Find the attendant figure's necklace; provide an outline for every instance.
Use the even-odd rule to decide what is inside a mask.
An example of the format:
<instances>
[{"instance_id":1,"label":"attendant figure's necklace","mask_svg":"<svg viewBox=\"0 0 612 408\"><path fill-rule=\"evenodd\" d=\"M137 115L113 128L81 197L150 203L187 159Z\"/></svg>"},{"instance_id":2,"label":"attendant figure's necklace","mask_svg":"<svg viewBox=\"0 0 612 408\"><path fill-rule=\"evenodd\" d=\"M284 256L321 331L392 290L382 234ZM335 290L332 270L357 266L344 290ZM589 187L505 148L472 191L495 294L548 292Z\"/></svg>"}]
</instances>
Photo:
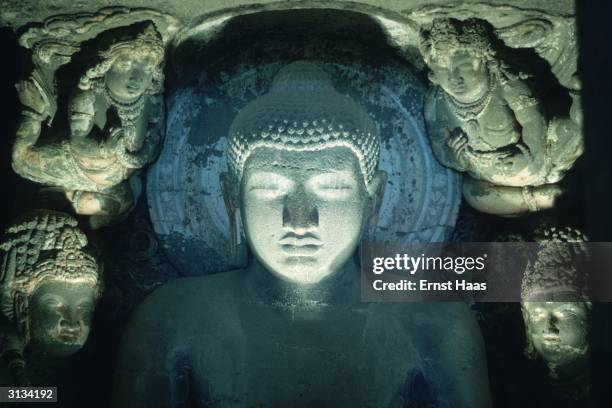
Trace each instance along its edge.
<instances>
[{"instance_id":1,"label":"attendant figure's necklace","mask_svg":"<svg viewBox=\"0 0 612 408\"><path fill-rule=\"evenodd\" d=\"M125 102L118 100L110 91L107 86L104 86L104 95L108 103L116 108L122 127L124 130L124 135L130 143L128 145L132 144L136 137L136 121L142 114L145 102L145 93L141 94L135 101Z\"/></svg>"},{"instance_id":2,"label":"attendant figure's necklace","mask_svg":"<svg viewBox=\"0 0 612 408\"><path fill-rule=\"evenodd\" d=\"M445 91L443 93L446 100L452 112L458 117L465 121L474 120L478 118L484 111L491 101L493 93L493 76L490 72L487 85L487 89L484 95L475 101L471 102L462 102L457 99Z\"/></svg>"}]
</instances>

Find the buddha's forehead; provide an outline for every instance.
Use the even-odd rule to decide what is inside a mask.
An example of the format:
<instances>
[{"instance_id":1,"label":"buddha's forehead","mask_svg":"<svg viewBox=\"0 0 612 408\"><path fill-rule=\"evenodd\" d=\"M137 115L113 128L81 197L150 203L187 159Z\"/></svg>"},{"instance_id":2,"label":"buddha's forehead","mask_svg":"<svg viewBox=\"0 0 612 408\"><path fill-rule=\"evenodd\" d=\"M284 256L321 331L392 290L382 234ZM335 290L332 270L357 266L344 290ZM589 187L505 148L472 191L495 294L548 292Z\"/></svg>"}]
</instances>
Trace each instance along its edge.
<instances>
[{"instance_id":1,"label":"buddha's forehead","mask_svg":"<svg viewBox=\"0 0 612 408\"><path fill-rule=\"evenodd\" d=\"M364 180L357 155L351 148L343 146L337 146L318 149L306 150L302 149L298 150L284 149L272 147L262 146L254 149L247 159L244 168L244 176L257 171L264 171L273 173L298 175L303 174L322 173L335 172L352 175L356 178Z\"/></svg>"}]
</instances>

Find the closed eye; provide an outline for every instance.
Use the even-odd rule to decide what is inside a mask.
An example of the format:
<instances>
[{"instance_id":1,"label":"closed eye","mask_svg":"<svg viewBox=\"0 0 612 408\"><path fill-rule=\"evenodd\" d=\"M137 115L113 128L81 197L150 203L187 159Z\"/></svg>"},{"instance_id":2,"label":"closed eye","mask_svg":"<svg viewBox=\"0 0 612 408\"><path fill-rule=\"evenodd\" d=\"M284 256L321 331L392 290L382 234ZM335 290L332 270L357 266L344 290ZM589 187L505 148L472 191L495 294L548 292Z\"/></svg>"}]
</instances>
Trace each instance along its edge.
<instances>
[{"instance_id":1,"label":"closed eye","mask_svg":"<svg viewBox=\"0 0 612 408\"><path fill-rule=\"evenodd\" d=\"M319 189L332 190L349 190L353 188L353 186L349 185L322 185L324 186L319 186Z\"/></svg>"},{"instance_id":2,"label":"closed eye","mask_svg":"<svg viewBox=\"0 0 612 408\"><path fill-rule=\"evenodd\" d=\"M278 190L279 188L279 186L275 185L255 185L249 187L249 191L262 190Z\"/></svg>"},{"instance_id":3,"label":"closed eye","mask_svg":"<svg viewBox=\"0 0 612 408\"><path fill-rule=\"evenodd\" d=\"M263 199L275 199L286 195L293 187L293 181L279 174L268 172L255 172L247 179L245 187L246 192L253 194L256 197Z\"/></svg>"}]
</instances>

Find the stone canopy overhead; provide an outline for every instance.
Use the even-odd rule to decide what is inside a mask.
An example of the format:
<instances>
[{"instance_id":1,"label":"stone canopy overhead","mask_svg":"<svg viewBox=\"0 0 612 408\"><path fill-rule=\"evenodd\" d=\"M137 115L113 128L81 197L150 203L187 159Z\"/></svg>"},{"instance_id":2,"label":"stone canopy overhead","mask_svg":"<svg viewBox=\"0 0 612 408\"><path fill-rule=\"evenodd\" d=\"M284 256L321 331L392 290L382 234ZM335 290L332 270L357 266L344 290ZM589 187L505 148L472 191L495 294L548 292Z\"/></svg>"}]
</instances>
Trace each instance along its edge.
<instances>
[{"instance_id":1,"label":"stone canopy overhead","mask_svg":"<svg viewBox=\"0 0 612 408\"><path fill-rule=\"evenodd\" d=\"M142 0L98 1L89 2L66 0L2 0L2 10L0 14L0 27L10 27L16 30L30 23L41 22L51 16L58 14L88 12L108 6L120 6L132 8L145 7L169 14L177 18L184 24L189 25L207 15L229 14L234 16L264 11L317 8L354 11L389 18L406 16L416 9L426 6L439 6L456 4L456 2L447 0L359 0L355 1L335 0L330 1L304 0L293 1L263 0L188 0L178 1L156 0ZM468 0L461 3L488 4L498 6L511 4L515 7L541 10L553 15L574 15L574 0L504 0L472 1Z\"/></svg>"}]
</instances>

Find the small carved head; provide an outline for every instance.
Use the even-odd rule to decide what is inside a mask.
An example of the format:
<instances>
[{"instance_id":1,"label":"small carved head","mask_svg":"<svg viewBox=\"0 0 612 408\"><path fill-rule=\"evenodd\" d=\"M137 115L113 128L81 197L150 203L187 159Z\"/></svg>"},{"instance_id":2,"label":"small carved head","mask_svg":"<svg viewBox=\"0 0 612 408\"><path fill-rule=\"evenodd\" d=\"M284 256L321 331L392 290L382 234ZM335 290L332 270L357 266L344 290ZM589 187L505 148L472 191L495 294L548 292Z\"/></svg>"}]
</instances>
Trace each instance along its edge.
<instances>
[{"instance_id":1,"label":"small carved head","mask_svg":"<svg viewBox=\"0 0 612 408\"><path fill-rule=\"evenodd\" d=\"M384 189L386 174L377 170L379 150L379 135L376 127L365 110L346 95L336 92L328 75L313 63L299 61L284 67L276 76L269 92L251 102L239 112L230 129L229 140L229 177L232 190L225 192L240 210L248 243L258 261L274 274L282 279L302 284L316 283L338 270L350 259L369 220L377 212Z\"/></svg>"},{"instance_id":2,"label":"small carved head","mask_svg":"<svg viewBox=\"0 0 612 408\"><path fill-rule=\"evenodd\" d=\"M498 60L494 44L495 37L488 25L478 19L470 19L463 21L450 18L434 19L430 28L421 30L419 38L419 48L424 60L431 70L429 77L431 81L441 87L452 96L465 102L476 99L485 91L490 82L489 75L498 65Z\"/></svg>"},{"instance_id":3,"label":"small carved head","mask_svg":"<svg viewBox=\"0 0 612 408\"><path fill-rule=\"evenodd\" d=\"M160 92L163 84L163 70L164 48L161 36L153 23L140 23L105 33L100 41L98 53L98 60L95 66L87 70L80 80L79 88L83 90L93 90L100 93L106 89L115 99L124 102L131 102L146 93L153 94Z\"/></svg>"},{"instance_id":4,"label":"small carved head","mask_svg":"<svg viewBox=\"0 0 612 408\"><path fill-rule=\"evenodd\" d=\"M548 231L542 237L547 240L540 242L535 262L529 262L522 281L521 303L527 338L526 355L533 359L539 356L545 361L554 377L556 372L556 368L562 365L574 364L578 361L586 358L589 350L588 325L591 306L587 293L587 278L582 270L575 266L587 255L586 250L582 244L585 238L581 233L575 234L573 230L565 228L560 230Z\"/></svg>"},{"instance_id":5,"label":"small carved head","mask_svg":"<svg viewBox=\"0 0 612 408\"><path fill-rule=\"evenodd\" d=\"M101 292L101 267L91 255L86 252L87 238L77 227L77 221L67 214L45 210L36 210L24 214L7 229L2 247L2 261L0 273L1 311L4 319L13 324L22 344L56 356L66 356L78 351L87 339L96 302Z\"/></svg>"}]
</instances>

